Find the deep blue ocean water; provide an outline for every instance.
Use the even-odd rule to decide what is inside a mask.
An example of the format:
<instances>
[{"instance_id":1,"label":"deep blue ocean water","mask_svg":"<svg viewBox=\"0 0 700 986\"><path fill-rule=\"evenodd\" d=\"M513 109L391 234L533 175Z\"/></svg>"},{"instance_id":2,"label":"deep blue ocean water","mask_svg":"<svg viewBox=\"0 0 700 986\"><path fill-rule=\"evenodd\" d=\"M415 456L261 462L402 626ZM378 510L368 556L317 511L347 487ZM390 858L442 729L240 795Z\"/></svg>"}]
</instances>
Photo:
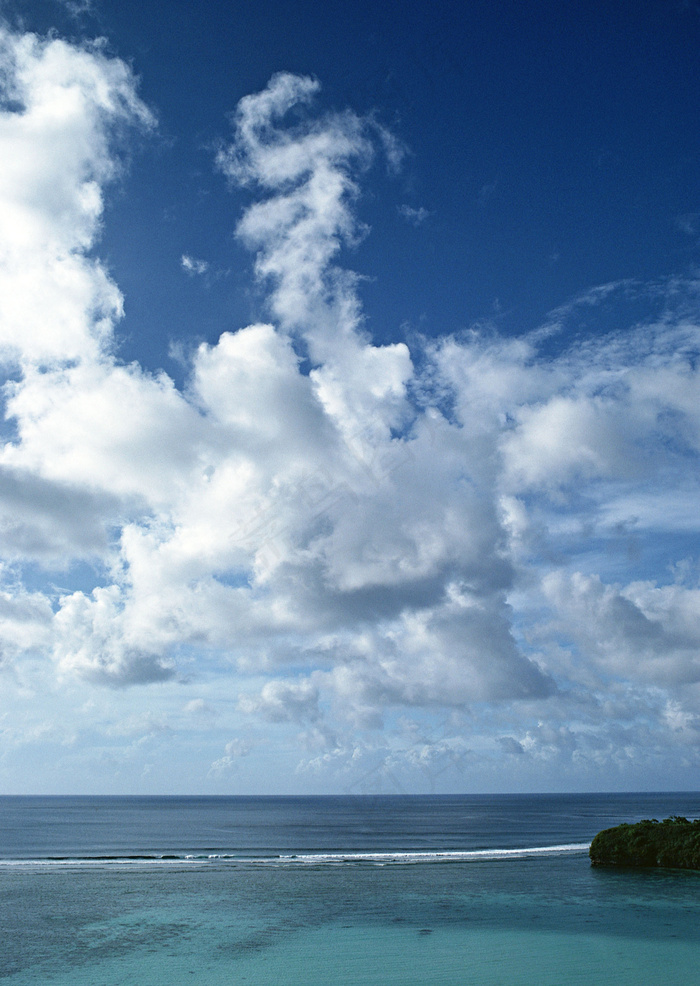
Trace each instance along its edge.
<instances>
[{"instance_id":1,"label":"deep blue ocean water","mask_svg":"<svg viewBox=\"0 0 700 986\"><path fill-rule=\"evenodd\" d=\"M700 817L700 794L587 795L160 798L0 797L0 980L12 986L121 986L254 984L288 986L418 984L527 986L662 983L673 986L696 981L700 950L700 873L591 869L586 851L595 832L620 822L677 814Z\"/></svg>"}]
</instances>

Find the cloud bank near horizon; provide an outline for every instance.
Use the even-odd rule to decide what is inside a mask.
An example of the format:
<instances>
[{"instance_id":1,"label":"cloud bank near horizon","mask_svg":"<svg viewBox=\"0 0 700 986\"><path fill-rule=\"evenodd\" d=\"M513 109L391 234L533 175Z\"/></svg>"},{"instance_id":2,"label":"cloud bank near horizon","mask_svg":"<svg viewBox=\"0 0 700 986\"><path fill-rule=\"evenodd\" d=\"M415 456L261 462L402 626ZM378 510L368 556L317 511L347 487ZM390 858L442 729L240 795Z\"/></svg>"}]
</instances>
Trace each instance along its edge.
<instances>
[{"instance_id":1,"label":"cloud bank near horizon","mask_svg":"<svg viewBox=\"0 0 700 986\"><path fill-rule=\"evenodd\" d=\"M212 679L233 699L238 732L205 767L220 775L255 755L254 738L293 728L300 770L351 776L356 765L435 772L479 757L595 769L682 757L696 765L700 700L700 587L691 536L696 536L700 439L698 281L605 284L554 312L542 328L513 340L482 329L376 346L363 320L357 276L340 265L342 253L366 235L354 211L363 175L392 144L373 119L317 110L319 82L284 72L238 103L231 137L212 166L255 197L236 225L236 235L255 255L255 276L268 290L267 320L229 331L192 353L186 387L118 358L123 295L96 253L108 188L120 175L131 132L157 126L127 65L100 47L3 32L0 41L3 94L0 124L0 349L4 370L4 443L0 455L1 669L21 689L125 689L180 688L191 715L205 716L209 705L193 696ZM655 314L591 336L570 329L601 309L624 313L634 300ZM421 734L421 716L445 716L441 736ZM184 270L200 274L196 261L183 253Z\"/></svg>"}]
</instances>

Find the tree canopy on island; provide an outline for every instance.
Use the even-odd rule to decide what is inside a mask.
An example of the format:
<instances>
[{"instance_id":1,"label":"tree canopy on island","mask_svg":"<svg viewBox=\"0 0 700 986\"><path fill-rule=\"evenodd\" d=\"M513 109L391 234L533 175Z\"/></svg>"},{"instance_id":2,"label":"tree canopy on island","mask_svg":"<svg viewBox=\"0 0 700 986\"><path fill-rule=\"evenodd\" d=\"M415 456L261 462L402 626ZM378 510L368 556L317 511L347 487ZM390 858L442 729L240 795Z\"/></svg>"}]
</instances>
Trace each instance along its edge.
<instances>
[{"instance_id":1,"label":"tree canopy on island","mask_svg":"<svg viewBox=\"0 0 700 986\"><path fill-rule=\"evenodd\" d=\"M610 865L644 867L662 867L700 870L700 819L690 820L680 816L671 816L663 821L643 820L634 824L623 824L599 832L592 841L589 852L592 865Z\"/></svg>"}]
</instances>

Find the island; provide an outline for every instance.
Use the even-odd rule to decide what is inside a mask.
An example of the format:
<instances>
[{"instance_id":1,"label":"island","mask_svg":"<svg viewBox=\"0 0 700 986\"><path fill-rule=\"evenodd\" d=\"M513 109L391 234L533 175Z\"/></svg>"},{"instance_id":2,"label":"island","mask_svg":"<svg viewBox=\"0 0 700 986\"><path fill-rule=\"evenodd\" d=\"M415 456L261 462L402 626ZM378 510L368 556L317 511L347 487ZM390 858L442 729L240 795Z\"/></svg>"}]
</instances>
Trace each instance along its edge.
<instances>
[{"instance_id":1,"label":"island","mask_svg":"<svg viewBox=\"0 0 700 986\"><path fill-rule=\"evenodd\" d=\"M700 819L690 820L681 816L672 816L662 821L643 820L633 824L623 824L599 832L592 841L589 851L592 866L661 867L700 870Z\"/></svg>"}]
</instances>

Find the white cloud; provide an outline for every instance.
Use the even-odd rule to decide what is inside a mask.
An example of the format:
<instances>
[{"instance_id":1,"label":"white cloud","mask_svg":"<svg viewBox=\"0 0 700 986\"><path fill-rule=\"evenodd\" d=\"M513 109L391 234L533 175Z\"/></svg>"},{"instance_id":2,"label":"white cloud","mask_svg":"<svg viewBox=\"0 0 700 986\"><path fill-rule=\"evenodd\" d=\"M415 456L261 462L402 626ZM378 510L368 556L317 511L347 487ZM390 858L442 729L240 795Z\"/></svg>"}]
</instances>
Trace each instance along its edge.
<instances>
[{"instance_id":1,"label":"white cloud","mask_svg":"<svg viewBox=\"0 0 700 986\"><path fill-rule=\"evenodd\" d=\"M413 207L407 204L402 204L398 209L399 215L412 225L418 226L422 225L431 213L424 207Z\"/></svg>"},{"instance_id":2,"label":"white cloud","mask_svg":"<svg viewBox=\"0 0 700 986\"><path fill-rule=\"evenodd\" d=\"M2 643L0 662L12 661L18 656L28 652L40 653L50 645L51 635L52 609L46 597L40 592L31 593L15 587L14 591L0 591L0 639Z\"/></svg>"},{"instance_id":3,"label":"white cloud","mask_svg":"<svg viewBox=\"0 0 700 986\"><path fill-rule=\"evenodd\" d=\"M700 590L676 586L658 586L652 583L632 583L625 587L606 585L596 576L587 576L577 573L567 576L560 572L551 572L543 579L543 589L565 627L565 632L583 648L588 659L597 662L606 672L619 678L664 686L688 685L700 682Z\"/></svg>"},{"instance_id":4,"label":"white cloud","mask_svg":"<svg viewBox=\"0 0 700 986\"><path fill-rule=\"evenodd\" d=\"M225 747L225 755L212 763L209 769L208 776L215 777L220 776L224 776L235 770L239 765L241 758L247 757L251 752L249 744L239 738L237 738L227 743Z\"/></svg>"},{"instance_id":5,"label":"white cloud","mask_svg":"<svg viewBox=\"0 0 700 986\"><path fill-rule=\"evenodd\" d=\"M557 327L573 315L562 307L539 333L508 341L479 331L416 344L373 345L364 328L355 277L336 265L341 248L364 234L352 214L359 173L371 162L376 125L351 113L311 116L318 82L284 73L238 105L232 142L217 158L226 176L261 195L236 226L239 238L257 252L256 272L270 288L269 321L226 332L193 353L186 388L113 357L113 331L122 311L121 293L91 252L99 236L105 187L118 173L117 130L152 124L128 68L99 49L4 34L2 51L11 95L24 109L5 109L0 120L0 225L8 230L0 262L0 339L10 374L4 388L8 434L0 455L0 551L14 567L0 599L4 669L38 658L54 670L61 688L77 677L90 687L197 682L212 674L230 694L231 716L276 728L303 727L310 769L438 772L511 754L531 764L565 758L586 770L613 756L624 731L626 747L649 741L649 725L637 710L646 702L661 737L694 728L694 712L677 689L698 684L698 589L635 576L623 582L606 573L606 547L621 528L649 540L682 499L684 531L695 533L688 476L700 450L700 384L694 358L700 331L688 311L694 285L669 285L666 316L547 354ZM392 716L489 708L468 741L457 729L423 740L391 727ZM23 585L24 567L64 569L86 558L97 567L92 583L60 592ZM244 736L207 754L212 775L224 773L254 750ZM601 697L611 684L633 683L637 708L616 692L609 699L622 726L595 740L597 725L610 719ZM211 704L184 691L177 708L202 721ZM604 286L586 299L589 306L635 290L629 284ZM183 269L206 275L207 263L183 254ZM382 727L386 740L367 739Z\"/></svg>"},{"instance_id":6,"label":"white cloud","mask_svg":"<svg viewBox=\"0 0 700 986\"><path fill-rule=\"evenodd\" d=\"M151 126L154 119L136 94L134 78L125 63L105 56L98 46L79 48L58 39L42 40L31 34L16 36L3 29L0 34L4 95L13 108L0 113L0 275L0 349L4 358L28 362L64 361L87 356L94 358L109 342L113 324L121 315L123 299L99 262L84 256L94 243L99 229L103 206L103 186L118 174L118 161L111 148L113 136L125 125Z\"/></svg>"},{"instance_id":7,"label":"white cloud","mask_svg":"<svg viewBox=\"0 0 700 986\"><path fill-rule=\"evenodd\" d=\"M273 680L266 683L258 696L242 696L239 703L241 710L247 713L256 713L266 720L273 723L315 721L320 715L318 705L319 693L317 688L309 679L297 681L285 680Z\"/></svg>"},{"instance_id":8,"label":"white cloud","mask_svg":"<svg viewBox=\"0 0 700 986\"><path fill-rule=\"evenodd\" d=\"M690 212L676 216L675 224L678 229L685 234L695 238L700 230L700 213L696 212Z\"/></svg>"},{"instance_id":9,"label":"white cloud","mask_svg":"<svg viewBox=\"0 0 700 986\"><path fill-rule=\"evenodd\" d=\"M91 681L117 686L154 681L162 681L172 676L175 670L157 653L150 652L125 623L117 586L94 589L89 599L80 591L62 599L60 608L55 618L55 640L54 654L60 672L76 673Z\"/></svg>"},{"instance_id":10,"label":"white cloud","mask_svg":"<svg viewBox=\"0 0 700 986\"><path fill-rule=\"evenodd\" d=\"M94 10L94 0L56 0L67 9L69 13L75 17L81 17L82 15L92 13Z\"/></svg>"},{"instance_id":11,"label":"white cloud","mask_svg":"<svg viewBox=\"0 0 700 986\"><path fill-rule=\"evenodd\" d=\"M208 262L203 260L194 258L184 253L181 258L181 268L191 275L205 275L209 270L210 266Z\"/></svg>"}]
</instances>

